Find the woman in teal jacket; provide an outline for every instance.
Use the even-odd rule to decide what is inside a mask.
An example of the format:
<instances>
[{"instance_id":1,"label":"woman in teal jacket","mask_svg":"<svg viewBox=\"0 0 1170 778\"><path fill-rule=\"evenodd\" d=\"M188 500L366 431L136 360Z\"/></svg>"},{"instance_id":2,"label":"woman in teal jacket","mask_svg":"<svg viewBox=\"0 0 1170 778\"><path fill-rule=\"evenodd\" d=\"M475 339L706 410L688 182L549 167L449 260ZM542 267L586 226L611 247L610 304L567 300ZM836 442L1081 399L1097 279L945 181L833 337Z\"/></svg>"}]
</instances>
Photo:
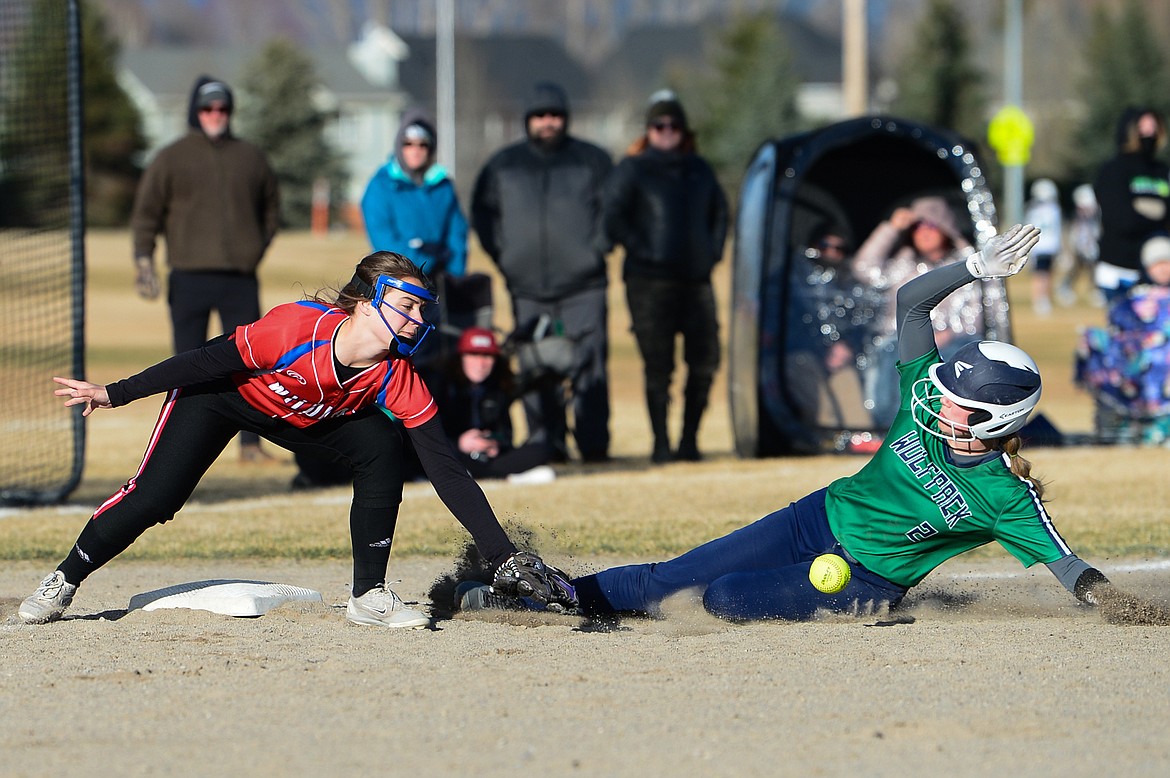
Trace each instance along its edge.
<instances>
[{"instance_id":1,"label":"woman in teal jacket","mask_svg":"<svg viewBox=\"0 0 1170 778\"><path fill-rule=\"evenodd\" d=\"M467 221L461 209L454 186L444 167L435 163L436 135L433 123L420 111L411 110L404 114L395 142L394 153L386 164L377 170L369 182L361 202L364 224L373 251L390 251L410 257L428 276L442 271L453 276L462 276L466 268Z\"/></svg>"}]
</instances>

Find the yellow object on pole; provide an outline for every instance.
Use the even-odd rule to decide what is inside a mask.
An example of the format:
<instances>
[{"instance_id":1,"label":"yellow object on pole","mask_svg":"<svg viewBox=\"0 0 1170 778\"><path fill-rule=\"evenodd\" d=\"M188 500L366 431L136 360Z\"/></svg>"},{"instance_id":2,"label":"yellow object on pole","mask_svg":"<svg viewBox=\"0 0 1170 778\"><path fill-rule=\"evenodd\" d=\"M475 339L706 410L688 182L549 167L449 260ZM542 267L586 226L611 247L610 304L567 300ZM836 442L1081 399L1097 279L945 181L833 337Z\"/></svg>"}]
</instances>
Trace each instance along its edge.
<instances>
[{"instance_id":1,"label":"yellow object on pole","mask_svg":"<svg viewBox=\"0 0 1170 778\"><path fill-rule=\"evenodd\" d=\"M1030 152L1034 139L1034 128L1031 121L1020 107L1008 104L998 111L989 124L988 135L989 143L995 151L1001 164L1012 166L1026 165L1030 158Z\"/></svg>"}]
</instances>

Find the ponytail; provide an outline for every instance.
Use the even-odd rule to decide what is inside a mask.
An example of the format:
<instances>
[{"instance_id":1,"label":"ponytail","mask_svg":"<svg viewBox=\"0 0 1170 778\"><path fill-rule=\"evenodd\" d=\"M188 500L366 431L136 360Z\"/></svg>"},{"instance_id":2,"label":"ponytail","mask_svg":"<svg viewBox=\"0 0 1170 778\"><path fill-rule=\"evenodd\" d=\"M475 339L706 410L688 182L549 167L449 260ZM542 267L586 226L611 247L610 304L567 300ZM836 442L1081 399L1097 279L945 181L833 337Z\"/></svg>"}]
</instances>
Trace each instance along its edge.
<instances>
[{"instance_id":1,"label":"ponytail","mask_svg":"<svg viewBox=\"0 0 1170 778\"><path fill-rule=\"evenodd\" d=\"M1030 461L1019 454L1022 444L1022 438L1017 434L1012 434L1000 439L998 448L1008 456L1012 473L1018 477L1028 481L1032 486L1039 500L1043 500L1044 492L1044 485L1040 480L1031 475L1032 465Z\"/></svg>"}]
</instances>

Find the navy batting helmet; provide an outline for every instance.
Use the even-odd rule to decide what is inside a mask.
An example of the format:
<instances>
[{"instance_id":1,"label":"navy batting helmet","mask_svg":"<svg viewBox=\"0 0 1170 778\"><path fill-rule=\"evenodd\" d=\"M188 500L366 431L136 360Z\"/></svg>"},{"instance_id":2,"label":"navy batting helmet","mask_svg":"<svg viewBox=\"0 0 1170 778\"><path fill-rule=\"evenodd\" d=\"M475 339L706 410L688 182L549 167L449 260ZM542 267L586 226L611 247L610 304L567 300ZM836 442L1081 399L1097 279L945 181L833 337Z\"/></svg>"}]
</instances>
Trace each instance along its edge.
<instances>
[{"instance_id":1,"label":"navy batting helmet","mask_svg":"<svg viewBox=\"0 0 1170 778\"><path fill-rule=\"evenodd\" d=\"M944 396L957 405L974 410L966 427L972 437L983 440L998 438L1015 432L1022 428L1041 397L1041 378L1036 364L1027 353L1015 346L997 341L979 341L960 348L950 360L933 365L929 371L929 378L915 382L911 404L925 410L927 416L937 421L940 415L930 407L930 402ZM955 438L939 432L915 415L916 422L930 433L940 437ZM948 425L962 429L965 425L954 425L948 420Z\"/></svg>"}]
</instances>

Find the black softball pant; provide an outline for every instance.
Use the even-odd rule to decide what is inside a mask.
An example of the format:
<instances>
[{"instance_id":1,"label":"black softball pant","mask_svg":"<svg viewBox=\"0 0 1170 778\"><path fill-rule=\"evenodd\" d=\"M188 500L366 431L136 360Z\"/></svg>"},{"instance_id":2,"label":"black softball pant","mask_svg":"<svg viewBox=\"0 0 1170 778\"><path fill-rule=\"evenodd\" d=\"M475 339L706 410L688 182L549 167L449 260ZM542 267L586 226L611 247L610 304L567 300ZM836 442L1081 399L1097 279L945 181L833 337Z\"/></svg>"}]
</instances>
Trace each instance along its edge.
<instances>
[{"instance_id":1,"label":"black softball pant","mask_svg":"<svg viewBox=\"0 0 1170 778\"><path fill-rule=\"evenodd\" d=\"M191 271L171 270L168 280L168 302L172 325L173 347L176 354L203 346L209 338L208 329L212 310L217 312L225 334L233 334L237 327L257 321L261 316L258 279L255 274L220 271ZM259 436L245 429L240 436L242 445L258 444Z\"/></svg>"},{"instance_id":2,"label":"black softball pant","mask_svg":"<svg viewBox=\"0 0 1170 778\"><path fill-rule=\"evenodd\" d=\"M626 279L627 300L631 317L631 327L644 364L645 391L648 398L658 398L663 402L667 402L675 366L676 336L681 334L683 339L683 359L688 369L684 387L684 398L698 410L706 405L708 395L721 359L716 302L711 282L696 282L653 278L631 277Z\"/></svg>"},{"instance_id":3,"label":"black softball pant","mask_svg":"<svg viewBox=\"0 0 1170 778\"><path fill-rule=\"evenodd\" d=\"M96 510L60 568L69 582L77 584L129 546L150 527L171 520L189 498L202 476L238 432L251 431L292 452L322 453L340 456L354 472L350 525L354 565L353 596L359 596L385 579L403 486L402 436L394 423L374 406L352 415L326 420L303 429L268 417L248 405L228 381L171 391L165 401L138 472Z\"/></svg>"}]
</instances>

